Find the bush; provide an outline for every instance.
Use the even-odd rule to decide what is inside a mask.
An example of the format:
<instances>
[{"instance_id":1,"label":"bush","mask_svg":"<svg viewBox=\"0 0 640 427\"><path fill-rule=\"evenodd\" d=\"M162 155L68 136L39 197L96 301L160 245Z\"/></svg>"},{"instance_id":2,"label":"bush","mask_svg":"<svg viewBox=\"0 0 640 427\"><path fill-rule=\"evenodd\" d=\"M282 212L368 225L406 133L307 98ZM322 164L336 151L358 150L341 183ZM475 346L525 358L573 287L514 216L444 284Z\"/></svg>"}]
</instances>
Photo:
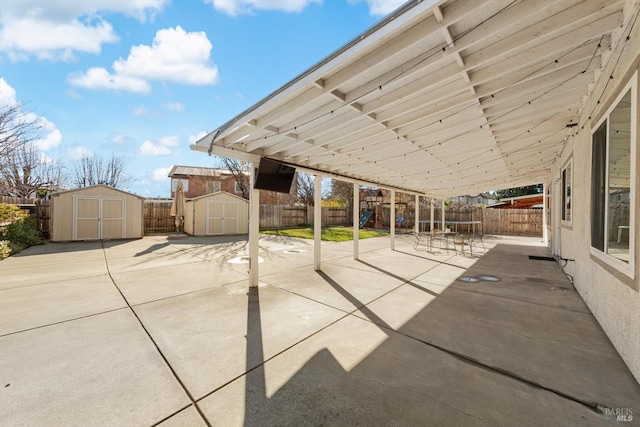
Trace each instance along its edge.
<instances>
[{"instance_id":1,"label":"bush","mask_svg":"<svg viewBox=\"0 0 640 427\"><path fill-rule=\"evenodd\" d=\"M7 204L0 204L0 224L10 223L21 218L27 216L17 205Z\"/></svg>"},{"instance_id":2,"label":"bush","mask_svg":"<svg viewBox=\"0 0 640 427\"><path fill-rule=\"evenodd\" d=\"M0 204L0 224L9 224L4 227L4 231L0 232L0 260L7 258L9 255L17 253L31 246L36 245L44 243L43 242L36 227L35 219L23 212L15 205Z\"/></svg>"},{"instance_id":3,"label":"bush","mask_svg":"<svg viewBox=\"0 0 640 427\"><path fill-rule=\"evenodd\" d=\"M0 241L0 260L2 260L10 256L11 255L10 242L3 240L4 241Z\"/></svg>"},{"instance_id":4,"label":"bush","mask_svg":"<svg viewBox=\"0 0 640 427\"><path fill-rule=\"evenodd\" d=\"M43 242L36 227L35 219L29 216L26 216L14 222L7 226L4 236L9 242L9 246L12 253L17 253L28 247L40 244L44 243Z\"/></svg>"}]
</instances>

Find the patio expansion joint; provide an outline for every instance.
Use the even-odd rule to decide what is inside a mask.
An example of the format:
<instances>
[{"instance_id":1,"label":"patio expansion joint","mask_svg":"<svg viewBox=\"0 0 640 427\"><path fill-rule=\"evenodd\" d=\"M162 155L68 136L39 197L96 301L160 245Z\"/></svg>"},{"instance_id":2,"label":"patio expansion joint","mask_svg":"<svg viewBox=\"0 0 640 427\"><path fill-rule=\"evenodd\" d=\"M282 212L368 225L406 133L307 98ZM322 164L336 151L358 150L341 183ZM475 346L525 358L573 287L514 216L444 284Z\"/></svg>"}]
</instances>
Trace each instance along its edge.
<instances>
[{"instance_id":1,"label":"patio expansion joint","mask_svg":"<svg viewBox=\"0 0 640 427\"><path fill-rule=\"evenodd\" d=\"M8 290L18 289L38 286L42 286L52 284L67 282L74 280L78 280L91 278L105 276L109 274L106 272L102 274L94 274L86 276L72 277L73 278L51 281L46 281L42 283L36 283L16 286L5 288L0 289L0 292Z\"/></svg>"},{"instance_id":2,"label":"patio expansion joint","mask_svg":"<svg viewBox=\"0 0 640 427\"><path fill-rule=\"evenodd\" d=\"M202 419L208 427L211 427L211 424L197 404L197 402L194 398L169 362L152 336L121 290L111 274L105 248L103 242L101 242L103 251L104 258L109 278L127 305L129 310L137 320L140 325L162 359L184 391L187 396Z\"/></svg>"},{"instance_id":3,"label":"patio expansion joint","mask_svg":"<svg viewBox=\"0 0 640 427\"><path fill-rule=\"evenodd\" d=\"M121 310L124 310L128 307L121 307L96 313L86 315L63 320L47 324L12 332L0 334L0 338L21 333L44 328L61 324L72 322L74 321L92 317L101 315Z\"/></svg>"}]
</instances>

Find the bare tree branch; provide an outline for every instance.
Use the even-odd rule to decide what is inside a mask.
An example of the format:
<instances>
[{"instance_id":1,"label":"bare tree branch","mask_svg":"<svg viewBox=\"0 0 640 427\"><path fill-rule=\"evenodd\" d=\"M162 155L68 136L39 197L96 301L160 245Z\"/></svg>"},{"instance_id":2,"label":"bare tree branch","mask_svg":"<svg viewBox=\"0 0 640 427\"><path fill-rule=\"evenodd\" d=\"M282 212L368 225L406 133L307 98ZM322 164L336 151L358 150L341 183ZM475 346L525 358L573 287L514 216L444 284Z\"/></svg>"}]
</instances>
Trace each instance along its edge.
<instances>
[{"instance_id":1,"label":"bare tree branch","mask_svg":"<svg viewBox=\"0 0 640 427\"><path fill-rule=\"evenodd\" d=\"M126 172L124 161L118 157L112 156L108 159L93 155L84 155L72 169L71 178L72 184L77 188L102 184L117 188L122 188L127 186L131 179Z\"/></svg>"},{"instance_id":2,"label":"bare tree branch","mask_svg":"<svg viewBox=\"0 0 640 427\"><path fill-rule=\"evenodd\" d=\"M18 148L36 140L41 136L42 124L36 115L30 112L23 111L23 103L18 103L13 105L0 106L0 161L4 163L12 151Z\"/></svg>"},{"instance_id":3,"label":"bare tree branch","mask_svg":"<svg viewBox=\"0 0 640 427\"><path fill-rule=\"evenodd\" d=\"M64 167L59 162L48 158L33 144L21 144L8 153L0 165L0 190L2 194L18 197L35 197L38 191L50 192L61 190L65 182Z\"/></svg>"},{"instance_id":4,"label":"bare tree branch","mask_svg":"<svg viewBox=\"0 0 640 427\"><path fill-rule=\"evenodd\" d=\"M243 198L249 199L250 186L248 174L248 169L249 165L245 162L241 162L235 159L223 157L220 157L220 159L225 168L229 170L232 174L242 193Z\"/></svg>"}]
</instances>

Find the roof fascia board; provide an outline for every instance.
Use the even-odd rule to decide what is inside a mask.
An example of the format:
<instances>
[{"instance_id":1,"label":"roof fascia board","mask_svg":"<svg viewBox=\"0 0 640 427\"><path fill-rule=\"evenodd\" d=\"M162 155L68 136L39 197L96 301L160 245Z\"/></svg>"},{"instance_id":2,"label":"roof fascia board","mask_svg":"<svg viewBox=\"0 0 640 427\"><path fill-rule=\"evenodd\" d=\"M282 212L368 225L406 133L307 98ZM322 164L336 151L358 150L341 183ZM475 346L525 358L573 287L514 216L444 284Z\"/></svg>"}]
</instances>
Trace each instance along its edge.
<instances>
[{"instance_id":1,"label":"roof fascia board","mask_svg":"<svg viewBox=\"0 0 640 427\"><path fill-rule=\"evenodd\" d=\"M384 189L389 190L393 190L415 195L427 196L422 192L404 188L385 185L364 180L357 179L346 176L315 169L309 168L295 164L287 163L277 159L270 159L278 162L287 164L294 167L299 171L314 175L319 175L325 177L332 178L347 182ZM240 161L244 161L258 164L262 156L229 148L213 145L211 154L235 159ZM208 148L198 146L194 144L191 149L204 152L208 152Z\"/></svg>"}]
</instances>

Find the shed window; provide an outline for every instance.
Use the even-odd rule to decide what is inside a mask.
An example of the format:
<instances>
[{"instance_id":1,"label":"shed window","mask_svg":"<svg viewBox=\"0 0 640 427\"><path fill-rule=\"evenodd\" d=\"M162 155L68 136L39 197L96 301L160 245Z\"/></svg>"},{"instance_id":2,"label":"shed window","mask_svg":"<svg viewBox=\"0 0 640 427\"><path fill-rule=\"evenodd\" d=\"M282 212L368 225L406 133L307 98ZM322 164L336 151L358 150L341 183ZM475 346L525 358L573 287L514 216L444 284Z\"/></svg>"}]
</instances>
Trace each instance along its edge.
<instances>
[{"instance_id":1,"label":"shed window","mask_svg":"<svg viewBox=\"0 0 640 427\"><path fill-rule=\"evenodd\" d=\"M635 234L632 220L635 216L636 182L636 152L637 138L636 134L637 88L637 73L632 80L607 112L592 135L591 231L591 245L595 254L630 277L634 278L634 246Z\"/></svg>"}]
</instances>

